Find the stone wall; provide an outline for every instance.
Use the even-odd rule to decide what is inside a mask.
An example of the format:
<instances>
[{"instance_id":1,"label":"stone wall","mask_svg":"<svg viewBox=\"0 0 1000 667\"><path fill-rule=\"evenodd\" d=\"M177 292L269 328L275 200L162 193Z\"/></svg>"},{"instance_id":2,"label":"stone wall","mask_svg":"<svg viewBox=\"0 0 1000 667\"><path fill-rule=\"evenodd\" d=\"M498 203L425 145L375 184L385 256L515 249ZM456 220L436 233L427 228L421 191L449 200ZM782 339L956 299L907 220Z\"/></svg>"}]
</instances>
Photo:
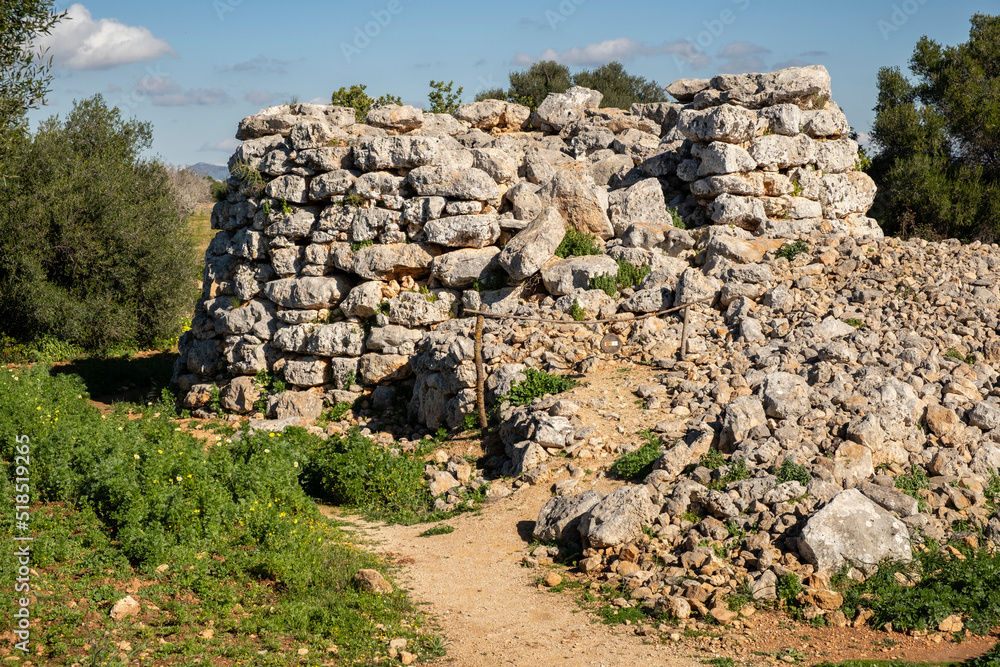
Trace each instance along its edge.
<instances>
[{"instance_id":1,"label":"stone wall","mask_svg":"<svg viewBox=\"0 0 1000 667\"><path fill-rule=\"evenodd\" d=\"M732 266L758 262L788 239L812 235L882 236L877 224L865 216L876 191L870 177L854 169L857 153L845 116L831 100L830 77L821 66L775 72L677 81L667 89L680 102L636 105L629 111L599 108L601 93L581 88L550 95L536 111L494 99L461 106L453 116L394 106L375 108L361 125L350 108L302 104L273 107L241 121L236 137L243 142L231 159L230 195L213 209L212 224L219 232L207 250L203 292L190 332L182 338L175 376L191 409L206 404L212 383L221 387L223 408L250 413L261 389L252 377L263 370L293 387L337 403L353 385L411 387L410 414L428 427L455 426L473 409L475 378L469 309L568 319L575 304L592 317L648 313L707 296L721 295L724 306L755 291L752 279L727 285ZM490 400L504 394L527 366L549 369L587 368L605 331L578 327L546 327L490 320L484 342ZM617 334L646 341L646 354L652 361L676 353L679 322L651 318L610 327ZM612 297L588 287L593 277L617 273L620 260L651 269L641 284ZM595 235L603 254L559 259L554 255L568 227ZM669 208L681 215L685 229L675 227Z\"/></svg>"}]
</instances>

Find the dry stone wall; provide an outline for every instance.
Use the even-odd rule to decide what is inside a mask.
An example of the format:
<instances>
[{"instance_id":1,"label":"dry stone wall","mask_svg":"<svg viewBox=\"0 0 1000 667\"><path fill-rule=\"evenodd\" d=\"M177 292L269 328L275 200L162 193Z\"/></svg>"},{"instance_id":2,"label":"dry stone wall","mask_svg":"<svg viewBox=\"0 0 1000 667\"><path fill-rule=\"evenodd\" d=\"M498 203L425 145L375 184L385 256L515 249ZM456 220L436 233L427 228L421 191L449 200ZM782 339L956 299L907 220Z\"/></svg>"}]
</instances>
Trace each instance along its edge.
<instances>
[{"instance_id":1,"label":"dry stone wall","mask_svg":"<svg viewBox=\"0 0 1000 667\"><path fill-rule=\"evenodd\" d=\"M428 427L457 426L474 407L476 382L469 310L569 319L575 305L592 317L650 313L690 300L722 295L727 302L754 291L752 279L724 294L723 279L735 265L753 265L788 239L817 234L880 238L879 226L865 216L876 191L871 179L854 167L858 151L845 116L831 100L830 77L822 66L680 82L668 87L679 103L634 105L630 111L600 108L601 93L581 88L550 96L535 110L495 99L461 106L454 115L427 113L411 107L388 106L372 110L364 123L355 123L354 109L305 104L269 108L240 122L236 137L243 142L230 159L230 195L213 210L212 226L219 231L207 251L203 289L191 330L182 338L175 376L191 409L205 405L218 385L224 408L241 414L253 411L262 387L253 378L263 371L314 398L297 398L311 415L326 401L346 400L363 386L412 388L410 414ZM561 370L588 365L605 331L562 328L555 331L490 320L484 342L490 401L504 395L527 367ZM608 329L629 337L644 336L651 360L676 353L679 323L651 318ZM617 274L619 262L650 268L642 283L613 297L589 287L594 277ZM595 235L603 254L562 259L554 255L568 228ZM675 227L669 208L679 213L686 229ZM281 415L279 400L271 399L268 412Z\"/></svg>"}]
</instances>

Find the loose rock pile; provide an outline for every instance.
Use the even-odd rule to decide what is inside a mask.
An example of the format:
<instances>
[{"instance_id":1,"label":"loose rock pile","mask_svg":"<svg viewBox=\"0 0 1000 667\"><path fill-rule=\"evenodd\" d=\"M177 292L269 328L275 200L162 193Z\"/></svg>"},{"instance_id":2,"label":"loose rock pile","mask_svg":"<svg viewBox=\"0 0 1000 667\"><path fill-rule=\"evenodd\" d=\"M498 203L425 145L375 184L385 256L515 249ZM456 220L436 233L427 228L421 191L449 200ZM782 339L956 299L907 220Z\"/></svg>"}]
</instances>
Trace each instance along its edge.
<instances>
[{"instance_id":1,"label":"loose rock pile","mask_svg":"<svg viewBox=\"0 0 1000 667\"><path fill-rule=\"evenodd\" d=\"M641 486L626 486L604 497L594 491L551 499L540 512L534 535L584 550L579 569L632 591L627 605L644 604L668 610L682 620L692 612L732 621L725 600L746 580L757 599L775 599L778 578L792 572L807 584L802 596L806 619L827 614L834 623L844 624L839 594L829 590L829 578L847 564L858 577L883 559L908 560L912 541L958 539L970 545L1000 544L1000 521L993 500L998 491L1000 459L1000 337L997 333L999 247L995 245L817 238L809 251L794 258L735 265L720 273L723 316L698 336L701 351L696 362L664 362L662 408L683 419L659 426L669 447ZM802 467L794 480L782 478L786 460ZM712 451L724 454L711 467Z\"/></svg>"}]
</instances>

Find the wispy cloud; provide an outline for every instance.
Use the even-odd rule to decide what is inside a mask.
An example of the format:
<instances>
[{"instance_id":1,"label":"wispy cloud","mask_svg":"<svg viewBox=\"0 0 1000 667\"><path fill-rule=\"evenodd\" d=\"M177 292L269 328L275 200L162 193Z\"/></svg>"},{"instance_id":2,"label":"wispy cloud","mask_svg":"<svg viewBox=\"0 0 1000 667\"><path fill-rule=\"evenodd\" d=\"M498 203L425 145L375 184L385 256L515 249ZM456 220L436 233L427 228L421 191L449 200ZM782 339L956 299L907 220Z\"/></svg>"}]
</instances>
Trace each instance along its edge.
<instances>
[{"instance_id":1,"label":"wispy cloud","mask_svg":"<svg viewBox=\"0 0 1000 667\"><path fill-rule=\"evenodd\" d=\"M38 46L48 49L56 65L75 70L99 70L132 63L152 61L167 56L177 57L177 53L165 40L155 37L151 31L141 26L129 26L112 19L94 20L90 12L84 5L78 3L69 6L66 19L56 24L51 33L40 37Z\"/></svg>"},{"instance_id":2,"label":"wispy cloud","mask_svg":"<svg viewBox=\"0 0 1000 667\"><path fill-rule=\"evenodd\" d=\"M689 63L699 67L707 65L710 59L687 40L650 44L623 37L570 48L562 51L550 48L545 50L537 58L522 52L516 54L512 64L522 66L528 66L541 60L552 60L568 66L584 66L601 65L613 61L627 62L643 56L676 55Z\"/></svg>"},{"instance_id":3,"label":"wispy cloud","mask_svg":"<svg viewBox=\"0 0 1000 667\"><path fill-rule=\"evenodd\" d=\"M203 144L201 148L198 149L198 152L218 152L231 153L242 144L240 141L234 139L230 139L211 144L207 143Z\"/></svg>"},{"instance_id":4,"label":"wispy cloud","mask_svg":"<svg viewBox=\"0 0 1000 667\"><path fill-rule=\"evenodd\" d=\"M771 50L763 46L746 41L736 41L728 44L723 48L718 57L722 62L718 66L719 71L729 73L759 72L766 70L766 64L762 56L770 54Z\"/></svg>"},{"instance_id":5,"label":"wispy cloud","mask_svg":"<svg viewBox=\"0 0 1000 667\"><path fill-rule=\"evenodd\" d=\"M242 73L265 74L287 74L287 67L292 62L267 57L262 54L256 57L227 67L221 68L223 72Z\"/></svg>"},{"instance_id":6,"label":"wispy cloud","mask_svg":"<svg viewBox=\"0 0 1000 667\"><path fill-rule=\"evenodd\" d=\"M154 106L203 106L225 104L233 101L223 89L216 88L185 90L171 78L165 77L148 77L140 80L136 87L137 91L148 96Z\"/></svg>"},{"instance_id":7,"label":"wispy cloud","mask_svg":"<svg viewBox=\"0 0 1000 667\"><path fill-rule=\"evenodd\" d=\"M247 102L258 105L269 105L273 103L275 99L275 96L269 93L262 91L250 91L242 98Z\"/></svg>"},{"instance_id":8,"label":"wispy cloud","mask_svg":"<svg viewBox=\"0 0 1000 667\"><path fill-rule=\"evenodd\" d=\"M824 57L829 55L827 51L817 50L815 51L809 51L799 54L803 57Z\"/></svg>"}]
</instances>

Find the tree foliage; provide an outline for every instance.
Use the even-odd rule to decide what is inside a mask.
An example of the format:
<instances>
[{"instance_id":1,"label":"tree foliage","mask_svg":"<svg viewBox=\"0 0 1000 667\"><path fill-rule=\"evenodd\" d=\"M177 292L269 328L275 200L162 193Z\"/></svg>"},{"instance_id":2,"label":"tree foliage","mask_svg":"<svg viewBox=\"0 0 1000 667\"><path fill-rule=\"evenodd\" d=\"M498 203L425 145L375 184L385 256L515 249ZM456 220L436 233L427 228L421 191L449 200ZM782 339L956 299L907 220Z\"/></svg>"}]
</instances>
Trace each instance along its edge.
<instances>
[{"instance_id":1,"label":"tree foliage","mask_svg":"<svg viewBox=\"0 0 1000 667\"><path fill-rule=\"evenodd\" d=\"M12 127L21 123L26 112L40 105L49 91L51 58L32 44L38 36L48 34L54 25L66 15L54 12L55 0L0 0L0 129Z\"/></svg>"},{"instance_id":2,"label":"tree foliage","mask_svg":"<svg viewBox=\"0 0 1000 667\"><path fill-rule=\"evenodd\" d=\"M342 87L332 95L331 104L355 109L356 120L359 124L364 122L369 112L373 109L392 104L402 105L401 97L385 94L376 99L366 94L367 86L363 84L354 84L350 88Z\"/></svg>"},{"instance_id":3,"label":"tree foliage","mask_svg":"<svg viewBox=\"0 0 1000 667\"><path fill-rule=\"evenodd\" d=\"M447 82L430 80L430 85L431 91L428 96L430 104L429 112L434 113L442 113L453 114L461 103L461 97L464 89L460 86L457 91L453 92L454 81Z\"/></svg>"},{"instance_id":4,"label":"tree foliage","mask_svg":"<svg viewBox=\"0 0 1000 667\"><path fill-rule=\"evenodd\" d=\"M501 99L525 105L535 110L549 93L563 93L574 85L599 90L604 96L601 106L628 109L634 103L659 102L667 100L666 95L659 84L639 76L630 75L620 62L612 62L592 70L584 70L574 75L570 73L569 68L554 61L540 61L524 71L511 72L509 76L510 85L507 91L499 88L482 92L475 97L477 101L488 99Z\"/></svg>"},{"instance_id":5,"label":"tree foliage","mask_svg":"<svg viewBox=\"0 0 1000 667\"><path fill-rule=\"evenodd\" d=\"M151 124L123 120L117 108L109 109L100 95L75 104L64 122L55 116L42 123L34 137L19 131L0 156L9 176L0 186L0 318L8 333L24 340L48 335L95 350L120 345L148 346L178 333L180 318L195 296L196 260L188 230L179 213L165 166L140 156L152 144Z\"/></svg>"},{"instance_id":6,"label":"tree foliage","mask_svg":"<svg viewBox=\"0 0 1000 667\"><path fill-rule=\"evenodd\" d=\"M650 81L640 76L630 75L620 62L612 62L591 71L585 70L576 74L573 79L575 85L600 91L604 96L601 106L625 109L629 109L633 103L642 103L663 102L667 100L664 88L654 81Z\"/></svg>"},{"instance_id":7,"label":"tree foliage","mask_svg":"<svg viewBox=\"0 0 1000 667\"><path fill-rule=\"evenodd\" d=\"M918 41L908 66L917 80L911 83L898 68L883 67L878 74L879 91L872 137L876 151L869 172L880 187L872 213L888 233L993 241L1000 237L1000 16L973 15L969 41L955 46L943 46L925 36Z\"/></svg>"}]
</instances>

